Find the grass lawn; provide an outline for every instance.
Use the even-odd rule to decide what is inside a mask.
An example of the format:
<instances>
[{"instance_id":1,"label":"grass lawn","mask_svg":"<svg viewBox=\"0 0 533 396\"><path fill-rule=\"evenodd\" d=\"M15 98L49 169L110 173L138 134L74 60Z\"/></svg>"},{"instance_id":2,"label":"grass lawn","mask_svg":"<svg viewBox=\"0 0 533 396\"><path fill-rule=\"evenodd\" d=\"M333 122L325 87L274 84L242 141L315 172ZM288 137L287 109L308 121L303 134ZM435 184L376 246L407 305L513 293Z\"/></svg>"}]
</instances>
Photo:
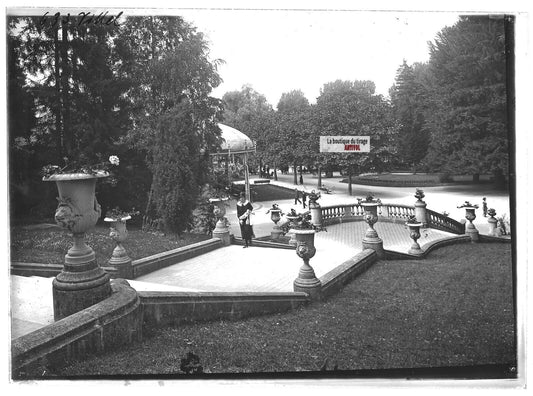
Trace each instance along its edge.
<instances>
[{"instance_id":1,"label":"grass lawn","mask_svg":"<svg viewBox=\"0 0 533 396\"><path fill-rule=\"evenodd\" d=\"M470 244L445 247L434 251L424 260L380 261L327 301L313 304L291 312L230 322L224 321L186 325L175 328L146 329L144 342L75 363L51 375L75 376L184 374L180 370L180 361L189 351L199 356L204 373L271 373L321 370L327 360L326 368L342 370L438 367L500 364L514 366L516 355L512 289L511 244Z\"/></svg>"},{"instance_id":2,"label":"grass lawn","mask_svg":"<svg viewBox=\"0 0 533 396\"><path fill-rule=\"evenodd\" d=\"M11 227L11 261L17 262L50 263L62 264L66 253L73 243L69 233L52 225L48 228L19 225ZM184 233L180 238L173 235L162 236L147 232L143 232L139 229L128 227L128 238L123 244L130 258L134 260L211 238L206 235ZM86 243L95 250L97 261L100 265L105 265L111 256L113 250L116 245L109 236L109 226L100 223L95 229L87 234Z\"/></svg>"}]
</instances>

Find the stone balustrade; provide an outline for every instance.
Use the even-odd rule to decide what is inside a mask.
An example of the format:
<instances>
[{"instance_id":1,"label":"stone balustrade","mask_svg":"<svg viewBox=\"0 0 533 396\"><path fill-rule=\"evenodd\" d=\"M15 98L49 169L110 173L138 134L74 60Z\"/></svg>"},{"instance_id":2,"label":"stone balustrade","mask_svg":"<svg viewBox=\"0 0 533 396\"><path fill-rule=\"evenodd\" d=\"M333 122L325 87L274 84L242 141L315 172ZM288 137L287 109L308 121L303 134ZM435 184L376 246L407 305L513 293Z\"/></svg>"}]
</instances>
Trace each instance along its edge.
<instances>
[{"instance_id":1,"label":"stone balustrade","mask_svg":"<svg viewBox=\"0 0 533 396\"><path fill-rule=\"evenodd\" d=\"M352 221L364 221L364 208L357 203L353 204L349 204L325 206L321 206L322 224L324 226ZM465 233L465 225L451 218L434 211L426 209L427 223L428 227L460 235ZM380 221L405 222L409 217L415 215L415 206L387 203L378 207L378 213Z\"/></svg>"}]
</instances>

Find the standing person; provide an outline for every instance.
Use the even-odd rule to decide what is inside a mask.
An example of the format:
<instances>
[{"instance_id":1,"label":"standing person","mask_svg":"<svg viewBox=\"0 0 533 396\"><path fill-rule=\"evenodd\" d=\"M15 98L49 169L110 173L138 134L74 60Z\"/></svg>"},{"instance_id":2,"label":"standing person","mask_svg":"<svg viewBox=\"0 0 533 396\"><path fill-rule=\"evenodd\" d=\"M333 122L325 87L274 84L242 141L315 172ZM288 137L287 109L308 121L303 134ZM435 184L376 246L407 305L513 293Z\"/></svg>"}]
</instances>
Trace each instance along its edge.
<instances>
[{"instance_id":1,"label":"standing person","mask_svg":"<svg viewBox=\"0 0 533 396\"><path fill-rule=\"evenodd\" d=\"M486 199L486 197L483 197L482 210L483 208L483 216L486 217L487 217L487 213L488 209Z\"/></svg>"},{"instance_id":2,"label":"standing person","mask_svg":"<svg viewBox=\"0 0 533 396\"><path fill-rule=\"evenodd\" d=\"M299 190L295 188L294 204L296 205L297 203L301 203L300 199L298 198L300 198L300 194Z\"/></svg>"},{"instance_id":3,"label":"standing person","mask_svg":"<svg viewBox=\"0 0 533 396\"><path fill-rule=\"evenodd\" d=\"M303 185L303 176L301 171L300 170L300 175L299 179L300 185Z\"/></svg>"},{"instance_id":4,"label":"standing person","mask_svg":"<svg viewBox=\"0 0 533 396\"><path fill-rule=\"evenodd\" d=\"M306 207L307 193L304 191L302 191L302 198L303 208L305 209Z\"/></svg>"},{"instance_id":5,"label":"standing person","mask_svg":"<svg viewBox=\"0 0 533 396\"><path fill-rule=\"evenodd\" d=\"M239 224L240 226L242 239L243 239L246 245L242 248L246 248L251 245L252 233L252 228L250 218L253 208L252 204L245 198L245 193L241 193L239 200L237 203L237 216L239 220Z\"/></svg>"}]
</instances>

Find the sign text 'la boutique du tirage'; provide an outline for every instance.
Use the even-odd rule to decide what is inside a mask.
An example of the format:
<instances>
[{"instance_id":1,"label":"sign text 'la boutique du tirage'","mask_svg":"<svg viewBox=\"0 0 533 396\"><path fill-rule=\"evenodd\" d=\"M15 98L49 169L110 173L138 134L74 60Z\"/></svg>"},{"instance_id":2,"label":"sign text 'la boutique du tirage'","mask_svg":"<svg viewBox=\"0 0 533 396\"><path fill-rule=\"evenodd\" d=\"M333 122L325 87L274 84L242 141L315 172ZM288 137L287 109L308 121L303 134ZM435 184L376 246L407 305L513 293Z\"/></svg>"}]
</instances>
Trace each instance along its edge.
<instances>
[{"instance_id":1,"label":"sign text 'la boutique du tirage'","mask_svg":"<svg viewBox=\"0 0 533 396\"><path fill-rule=\"evenodd\" d=\"M320 152L325 153L346 153L363 152L367 153L370 152L370 136L320 136Z\"/></svg>"}]
</instances>

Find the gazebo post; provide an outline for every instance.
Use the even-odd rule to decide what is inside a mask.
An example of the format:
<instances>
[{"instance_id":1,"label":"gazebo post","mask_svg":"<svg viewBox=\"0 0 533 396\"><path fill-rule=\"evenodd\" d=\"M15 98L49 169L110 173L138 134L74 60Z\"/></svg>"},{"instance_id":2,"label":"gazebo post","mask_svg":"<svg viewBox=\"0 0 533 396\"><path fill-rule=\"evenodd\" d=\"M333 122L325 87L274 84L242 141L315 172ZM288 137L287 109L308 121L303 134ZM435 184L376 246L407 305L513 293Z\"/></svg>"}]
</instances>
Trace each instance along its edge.
<instances>
[{"instance_id":1,"label":"gazebo post","mask_svg":"<svg viewBox=\"0 0 533 396\"><path fill-rule=\"evenodd\" d=\"M244 155L244 161L245 181L245 192L246 200L252 203L250 191L249 172L247 160L247 152L245 152Z\"/></svg>"}]
</instances>

